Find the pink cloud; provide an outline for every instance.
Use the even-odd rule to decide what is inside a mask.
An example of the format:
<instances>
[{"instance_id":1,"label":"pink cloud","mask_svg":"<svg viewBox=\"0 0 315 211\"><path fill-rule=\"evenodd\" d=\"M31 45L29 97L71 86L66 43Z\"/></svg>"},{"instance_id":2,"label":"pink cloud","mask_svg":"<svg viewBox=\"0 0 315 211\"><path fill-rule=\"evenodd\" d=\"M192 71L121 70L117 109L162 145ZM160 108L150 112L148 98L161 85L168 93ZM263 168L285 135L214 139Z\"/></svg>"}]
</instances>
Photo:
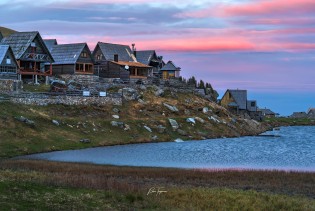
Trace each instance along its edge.
<instances>
[{"instance_id":1,"label":"pink cloud","mask_svg":"<svg viewBox=\"0 0 315 211\"><path fill-rule=\"evenodd\" d=\"M315 1L313 0L269 0L267 1L259 1L252 3L237 5L226 7L222 12L223 15L228 16L242 16L255 15L278 14L290 14L315 12Z\"/></svg>"}]
</instances>

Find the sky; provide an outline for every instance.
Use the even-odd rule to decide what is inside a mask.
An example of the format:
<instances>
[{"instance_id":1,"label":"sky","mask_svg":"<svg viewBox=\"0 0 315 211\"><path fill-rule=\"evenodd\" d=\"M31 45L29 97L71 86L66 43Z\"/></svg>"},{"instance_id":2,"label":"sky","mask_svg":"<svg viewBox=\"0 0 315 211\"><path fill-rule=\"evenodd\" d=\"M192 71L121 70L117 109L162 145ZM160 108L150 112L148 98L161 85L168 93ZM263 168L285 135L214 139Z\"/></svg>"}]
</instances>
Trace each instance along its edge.
<instances>
[{"instance_id":1,"label":"sky","mask_svg":"<svg viewBox=\"0 0 315 211\"><path fill-rule=\"evenodd\" d=\"M43 38L56 38L59 44L68 43L87 42L92 51L98 41L131 45L135 42L137 50L156 50L157 54L163 56L165 61L171 60L178 66L182 68L181 75L187 78L193 75L197 78L210 83L222 96L226 89L244 89L248 90L249 99L256 99L261 108L267 107L282 115L288 115L295 111L306 111L311 107L315 107L315 0L172 0L43 0L39 1L19 0L0 0L0 25L20 31L39 31Z\"/></svg>"}]
</instances>

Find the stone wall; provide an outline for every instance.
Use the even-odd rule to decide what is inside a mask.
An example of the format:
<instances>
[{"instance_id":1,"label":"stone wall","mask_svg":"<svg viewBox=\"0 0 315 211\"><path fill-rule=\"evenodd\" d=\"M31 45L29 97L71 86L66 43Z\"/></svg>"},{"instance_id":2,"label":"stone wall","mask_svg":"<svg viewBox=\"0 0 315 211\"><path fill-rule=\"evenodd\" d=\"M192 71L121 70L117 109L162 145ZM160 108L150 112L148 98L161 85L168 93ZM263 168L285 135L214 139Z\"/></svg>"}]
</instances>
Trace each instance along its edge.
<instances>
[{"instance_id":1,"label":"stone wall","mask_svg":"<svg viewBox=\"0 0 315 211\"><path fill-rule=\"evenodd\" d=\"M33 97L27 98L14 98L14 97L10 99L11 102L16 103L30 105L34 105L45 106L51 104L75 105L122 105L122 98L102 97L90 97L70 96L61 96L51 97L52 96L45 98L31 98Z\"/></svg>"},{"instance_id":2,"label":"stone wall","mask_svg":"<svg viewBox=\"0 0 315 211\"><path fill-rule=\"evenodd\" d=\"M0 80L0 93L6 93L10 92L17 91L21 90L22 86L22 82L21 81L8 79L7 80L1 79Z\"/></svg>"}]
</instances>

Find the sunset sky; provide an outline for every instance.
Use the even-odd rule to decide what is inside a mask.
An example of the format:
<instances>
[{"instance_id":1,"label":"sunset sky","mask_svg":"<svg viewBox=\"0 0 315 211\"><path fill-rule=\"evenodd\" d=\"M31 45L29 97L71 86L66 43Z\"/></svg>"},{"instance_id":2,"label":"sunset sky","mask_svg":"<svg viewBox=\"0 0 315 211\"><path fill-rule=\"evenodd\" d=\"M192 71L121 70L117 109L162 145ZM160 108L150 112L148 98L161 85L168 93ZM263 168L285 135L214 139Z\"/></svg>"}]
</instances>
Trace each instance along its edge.
<instances>
[{"instance_id":1,"label":"sunset sky","mask_svg":"<svg viewBox=\"0 0 315 211\"><path fill-rule=\"evenodd\" d=\"M125 44L135 43L137 50L147 50L154 49L167 60L171 60L182 68L182 75L187 78L194 74L197 79L201 79L212 84L215 89L222 95L226 89L248 89L249 99L257 99L259 107L269 107L273 110L283 115L288 115L295 111L306 111L310 107L315 107L315 0L167 0L45 0L38 1L20 0L0 0L0 25L20 31L39 31L44 38L56 38L60 44L64 43L87 42L92 50L98 41Z\"/></svg>"}]
</instances>

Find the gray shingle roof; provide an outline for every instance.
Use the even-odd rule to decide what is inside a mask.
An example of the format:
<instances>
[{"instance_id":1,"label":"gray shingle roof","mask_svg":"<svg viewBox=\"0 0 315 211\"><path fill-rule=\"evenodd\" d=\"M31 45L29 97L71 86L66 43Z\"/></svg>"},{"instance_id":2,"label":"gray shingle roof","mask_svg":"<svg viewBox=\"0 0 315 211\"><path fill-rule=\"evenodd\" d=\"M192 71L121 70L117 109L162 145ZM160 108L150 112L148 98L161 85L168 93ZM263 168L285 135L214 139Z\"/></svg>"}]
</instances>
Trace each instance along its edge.
<instances>
[{"instance_id":1,"label":"gray shingle roof","mask_svg":"<svg viewBox=\"0 0 315 211\"><path fill-rule=\"evenodd\" d=\"M266 109L259 109L259 111L261 111L263 115L275 115L277 114L269 109L265 108Z\"/></svg>"},{"instance_id":2,"label":"gray shingle roof","mask_svg":"<svg viewBox=\"0 0 315 211\"><path fill-rule=\"evenodd\" d=\"M247 90L228 90L235 101L239 107L239 109L247 109Z\"/></svg>"},{"instance_id":3,"label":"gray shingle roof","mask_svg":"<svg viewBox=\"0 0 315 211\"><path fill-rule=\"evenodd\" d=\"M40 32L35 31L33 32L17 32L9 36L2 39L1 43L4 44L10 45L11 49L12 49L16 59L20 59L36 37L38 37L39 41L42 45L44 49L43 49L50 58L53 63L53 59L49 51L39 33Z\"/></svg>"},{"instance_id":4,"label":"gray shingle roof","mask_svg":"<svg viewBox=\"0 0 315 211\"><path fill-rule=\"evenodd\" d=\"M155 51L153 50L147 50L143 51L136 51L136 57L138 62L148 65L150 64L151 59L155 59L156 56L157 58Z\"/></svg>"},{"instance_id":5,"label":"gray shingle roof","mask_svg":"<svg viewBox=\"0 0 315 211\"><path fill-rule=\"evenodd\" d=\"M44 39L44 41L46 45L46 46L51 53L52 48L56 45L58 45L57 40L55 39Z\"/></svg>"},{"instance_id":6,"label":"gray shingle roof","mask_svg":"<svg viewBox=\"0 0 315 211\"><path fill-rule=\"evenodd\" d=\"M161 71L180 71L181 68L175 65L172 61L168 61L168 63L161 68Z\"/></svg>"},{"instance_id":7,"label":"gray shingle roof","mask_svg":"<svg viewBox=\"0 0 315 211\"><path fill-rule=\"evenodd\" d=\"M81 54L81 53L87 44L85 43L77 43L75 44L68 44L56 45L52 48L51 53L55 61L53 64L75 64L80 56Z\"/></svg>"},{"instance_id":8,"label":"gray shingle roof","mask_svg":"<svg viewBox=\"0 0 315 211\"><path fill-rule=\"evenodd\" d=\"M9 48L9 45L0 45L0 64L1 64Z\"/></svg>"},{"instance_id":9,"label":"gray shingle roof","mask_svg":"<svg viewBox=\"0 0 315 211\"><path fill-rule=\"evenodd\" d=\"M137 61L134 57L131 50L130 46L126 45L115 44L98 42L98 44L97 44L100 48L106 60L114 61L114 55L117 54L120 61L132 61L136 62Z\"/></svg>"},{"instance_id":10,"label":"gray shingle roof","mask_svg":"<svg viewBox=\"0 0 315 211\"><path fill-rule=\"evenodd\" d=\"M14 61L11 60L12 63L13 61L16 66L18 65L16 60L15 59L14 55L12 51L12 50L9 45L0 45L0 66L3 60L4 58L5 60L5 56L9 50L10 52L11 53L14 60Z\"/></svg>"}]
</instances>

